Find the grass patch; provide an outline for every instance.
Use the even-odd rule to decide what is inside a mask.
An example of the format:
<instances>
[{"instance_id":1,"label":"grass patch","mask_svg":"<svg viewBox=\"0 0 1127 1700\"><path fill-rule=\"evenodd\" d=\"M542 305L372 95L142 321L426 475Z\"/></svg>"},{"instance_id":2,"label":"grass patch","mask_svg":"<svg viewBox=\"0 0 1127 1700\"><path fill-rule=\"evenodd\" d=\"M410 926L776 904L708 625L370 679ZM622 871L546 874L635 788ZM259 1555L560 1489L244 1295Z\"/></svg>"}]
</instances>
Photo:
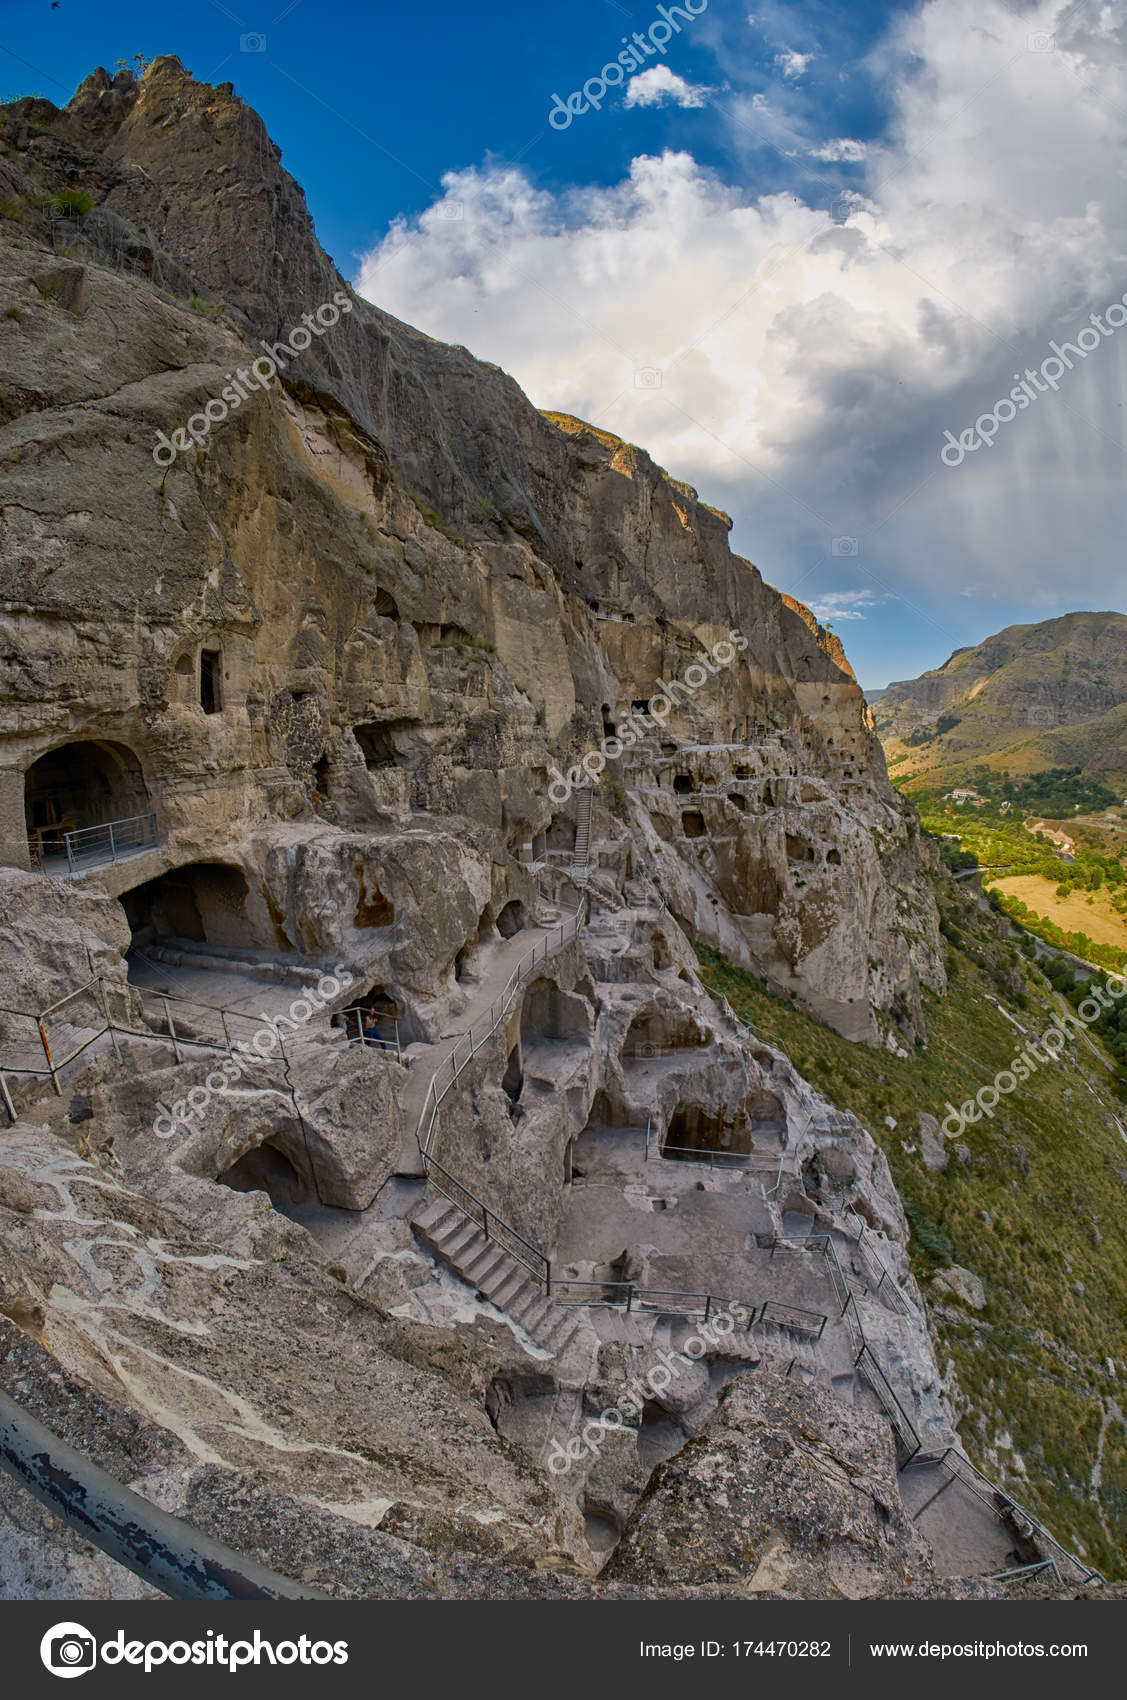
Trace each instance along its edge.
<instances>
[{"instance_id":1,"label":"grass patch","mask_svg":"<svg viewBox=\"0 0 1127 1700\"><path fill-rule=\"evenodd\" d=\"M73 219L85 218L93 208L93 198L86 190L62 189L54 197L53 210L61 216Z\"/></svg>"}]
</instances>

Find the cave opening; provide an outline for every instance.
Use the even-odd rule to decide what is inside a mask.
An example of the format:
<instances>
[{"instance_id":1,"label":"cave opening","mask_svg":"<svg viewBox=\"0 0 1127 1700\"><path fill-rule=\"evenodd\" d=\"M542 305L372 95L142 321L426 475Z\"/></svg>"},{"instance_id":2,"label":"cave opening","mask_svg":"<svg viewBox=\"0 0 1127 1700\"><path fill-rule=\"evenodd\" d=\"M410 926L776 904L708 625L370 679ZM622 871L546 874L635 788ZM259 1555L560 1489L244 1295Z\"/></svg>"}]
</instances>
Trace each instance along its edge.
<instances>
[{"instance_id":1,"label":"cave opening","mask_svg":"<svg viewBox=\"0 0 1127 1700\"><path fill-rule=\"evenodd\" d=\"M137 947L172 939L240 950L255 950L262 944L247 913L249 886L243 870L231 864L199 862L187 864L141 884L124 893L120 899L130 925L132 946Z\"/></svg>"}]
</instances>

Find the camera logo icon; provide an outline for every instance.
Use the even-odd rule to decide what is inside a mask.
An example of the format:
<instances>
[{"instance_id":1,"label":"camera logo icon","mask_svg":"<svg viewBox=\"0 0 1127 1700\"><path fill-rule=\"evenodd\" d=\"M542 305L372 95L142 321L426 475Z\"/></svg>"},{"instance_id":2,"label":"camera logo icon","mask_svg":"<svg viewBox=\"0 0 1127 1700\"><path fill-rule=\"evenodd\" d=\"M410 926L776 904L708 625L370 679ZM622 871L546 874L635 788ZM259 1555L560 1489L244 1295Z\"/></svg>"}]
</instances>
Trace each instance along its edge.
<instances>
[{"instance_id":1,"label":"camera logo icon","mask_svg":"<svg viewBox=\"0 0 1127 1700\"><path fill-rule=\"evenodd\" d=\"M436 216L445 220L452 221L460 220L463 215L463 203L459 201L452 201L444 199L435 206Z\"/></svg>"},{"instance_id":2,"label":"camera logo icon","mask_svg":"<svg viewBox=\"0 0 1127 1700\"><path fill-rule=\"evenodd\" d=\"M240 36L240 51L244 53L265 53L267 46L267 39L265 34L260 32L249 32Z\"/></svg>"},{"instance_id":3,"label":"camera logo icon","mask_svg":"<svg viewBox=\"0 0 1127 1700\"><path fill-rule=\"evenodd\" d=\"M1039 31L1027 35L1027 50L1039 53L1047 53L1053 51L1055 46L1054 36L1050 32L1044 31Z\"/></svg>"},{"instance_id":4,"label":"camera logo icon","mask_svg":"<svg viewBox=\"0 0 1127 1700\"><path fill-rule=\"evenodd\" d=\"M40 1650L41 1661L51 1673L64 1679L79 1676L94 1668L97 1658L97 1645L95 1639L84 1626L68 1622L54 1625L41 1639Z\"/></svg>"},{"instance_id":5,"label":"camera logo icon","mask_svg":"<svg viewBox=\"0 0 1127 1700\"><path fill-rule=\"evenodd\" d=\"M643 389L659 389L662 384L662 370L650 367L643 367L635 371L634 378L635 387Z\"/></svg>"},{"instance_id":6,"label":"camera logo icon","mask_svg":"<svg viewBox=\"0 0 1127 1700\"><path fill-rule=\"evenodd\" d=\"M1049 727L1055 725L1057 717L1054 708L1047 704L1033 704L1027 710L1028 723L1035 726Z\"/></svg>"},{"instance_id":7,"label":"camera logo icon","mask_svg":"<svg viewBox=\"0 0 1127 1700\"><path fill-rule=\"evenodd\" d=\"M835 557L856 557L860 552L860 543L856 538L845 536L839 536L832 539L831 544L831 555Z\"/></svg>"}]
</instances>

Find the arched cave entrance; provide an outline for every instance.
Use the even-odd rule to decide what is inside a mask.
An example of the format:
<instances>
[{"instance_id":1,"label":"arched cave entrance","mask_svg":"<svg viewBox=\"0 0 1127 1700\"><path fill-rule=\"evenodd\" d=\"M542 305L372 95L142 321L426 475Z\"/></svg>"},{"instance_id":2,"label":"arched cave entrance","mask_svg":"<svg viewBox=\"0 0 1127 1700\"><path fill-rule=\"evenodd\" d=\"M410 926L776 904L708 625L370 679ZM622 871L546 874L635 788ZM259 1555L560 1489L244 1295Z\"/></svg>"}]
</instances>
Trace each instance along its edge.
<instances>
[{"instance_id":1,"label":"arched cave entrance","mask_svg":"<svg viewBox=\"0 0 1127 1700\"><path fill-rule=\"evenodd\" d=\"M361 1037L367 1046L398 1053L401 1046L409 1042L410 1018L396 998L387 992L383 985L374 985L356 998L347 1016L346 1027L350 1038Z\"/></svg>"},{"instance_id":2,"label":"arched cave entrance","mask_svg":"<svg viewBox=\"0 0 1127 1700\"><path fill-rule=\"evenodd\" d=\"M512 938L527 926L525 905L515 898L506 903L497 916L496 925L501 937L507 939Z\"/></svg>"},{"instance_id":3,"label":"arched cave entrance","mask_svg":"<svg viewBox=\"0 0 1127 1700\"><path fill-rule=\"evenodd\" d=\"M131 749L120 743L99 740L64 743L41 756L26 770L24 786L27 834L34 853L65 852L63 833L130 820L150 813L151 805L140 763Z\"/></svg>"},{"instance_id":4,"label":"arched cave entrance","mask_svg":"<svg viewBox=\"0 0 1127 1700\"><path fill-rule=\"evenodd\" d=\"M217 1182L239 1192L261 1191L267 1193L274 1209L286 1215L294 1207L318 1202L317 1188L306 1156L288 1155L272 1140L267 1140L249 1151L216 1177Z\"/></svg>"},{"instance_id":5,"label":"arched cave entrance","mask_svg":"<svg viewBox=\"0 0 1127 1700\"><path fill-rule=\"evenodd\" d=\"M169 938L237 949L254 949L260 944L245 910L250 890L243 870L227 863L191 863L136 886L120 898L130 925L133 945L139 947Z\"/></svg>"}]
</instances>

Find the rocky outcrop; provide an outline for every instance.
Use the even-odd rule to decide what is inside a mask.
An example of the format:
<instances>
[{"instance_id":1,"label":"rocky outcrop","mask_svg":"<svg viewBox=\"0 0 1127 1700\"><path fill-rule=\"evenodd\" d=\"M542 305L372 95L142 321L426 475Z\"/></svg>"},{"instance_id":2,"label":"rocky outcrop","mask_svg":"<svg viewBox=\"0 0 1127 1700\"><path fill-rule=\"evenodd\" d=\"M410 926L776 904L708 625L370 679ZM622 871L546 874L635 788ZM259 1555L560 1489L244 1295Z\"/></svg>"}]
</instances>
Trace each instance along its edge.
<instances>
[{"instance_id":1,"label":"rocky outcrop","mask_svg":"<svg viewBox=\"0 0 1127 1700\"><path fill-rule=\"evenodd\" d=\"M881 1419L840 1405L828 1395L797 1388L784 1378L762 1369L731 1382L708 1429L658 1468L633 1514L604 1574L634 1584L722 1583L739 1595L780 1592L819 1598L871 1596L904 1586L930 1569L928 1552L901 1507L889 1429Z\"/></svg>"}]
</instances>

